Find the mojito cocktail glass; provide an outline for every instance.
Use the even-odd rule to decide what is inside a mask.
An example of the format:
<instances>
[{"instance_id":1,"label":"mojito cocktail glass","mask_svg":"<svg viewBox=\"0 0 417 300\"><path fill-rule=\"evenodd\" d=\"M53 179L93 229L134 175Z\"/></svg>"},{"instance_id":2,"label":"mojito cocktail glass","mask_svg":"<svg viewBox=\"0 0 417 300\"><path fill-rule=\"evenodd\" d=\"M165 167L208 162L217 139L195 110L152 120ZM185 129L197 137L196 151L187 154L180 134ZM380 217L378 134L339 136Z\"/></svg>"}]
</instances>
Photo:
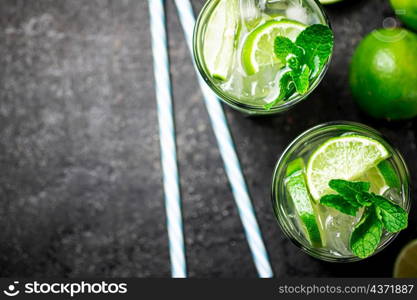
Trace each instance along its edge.
<instances>
[{"instance_id":1,"label":"mojito cocktail glass","mask_svg":"<svg viewBox=\"0 0 417 300\"><path fill-rule=\"evenodd\" d=\"M406 216L410 209L409 174L405 163L399 152L377 131L364 125L348 122L334 122L317 126L303 133L292 142L284 152L278 162L273 176L272 193L273 208L278 222L283 231L296 245L309 254L322 260L334 262L348 262L360 260L379 252L393 240L399 231L407 226ZM341 182L361 189L353 198L340 191L336 185ZM356 207L351 207L348 201L353 201ZM330 197L330 207L325 204Z\"/></svg>"},{"instance_id":2,"label":"mojito cocktail glass","mask_svg":"<svg viewBox=\"0 0 417 300\"><path fill-rule=\"evenodd\" d=\"M208 0L200 13L195 27L193 44L194 48L194 56L197 67L205 81L221 100L237 110L250 114L273 114L287 110L294 105L307 97L321 81L328 67L332 50L318 63L319 57L310 58L309 70L302 69L303 63L299 68L301 73L308 77L308 86L295 89L288 80L281 80L290 69L289 66L292 55L279 59L274 52L277 35L288 39L296 44L301 32L313 24L321 24L329 28L329 22L320 4L314 0ZM303 49L299 49L295 52L308 56ZM298 69L299 61L295 63Z\"/></svg>"}]
</instances>

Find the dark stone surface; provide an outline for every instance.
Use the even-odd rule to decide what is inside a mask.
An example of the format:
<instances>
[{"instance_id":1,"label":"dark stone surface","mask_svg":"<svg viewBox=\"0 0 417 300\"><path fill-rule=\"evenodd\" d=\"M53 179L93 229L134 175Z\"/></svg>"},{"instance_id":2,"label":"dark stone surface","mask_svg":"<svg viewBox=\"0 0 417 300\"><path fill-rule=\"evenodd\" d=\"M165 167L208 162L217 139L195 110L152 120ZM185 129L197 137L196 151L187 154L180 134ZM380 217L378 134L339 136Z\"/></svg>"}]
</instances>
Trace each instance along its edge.
<instances>
[{"instance_id":1,"label":"dark stone surface","mask_svg":"<svg viewBox=\"0 0 417 300\"><path fill-rule=\"evenodd\" d=\"M2 0L0 6L0 165L0 276L48 277L103 276L165 277L170 275L162 185L147 2L143 0L81 1L46 0L22 1ZM361 114L352 101L347 82L348 63L354 48L365 34L381 26L384 18L393 15L386 0L361 0L332 6L327 8L336 36L336 47L333 61L324 81L308 100L289 112L272 118L252 119L226 108L227 115L276 275L281 276L390 276L395 257L402 246L416 235L416 208L412 210L410 227L399 236L391 246L380 254L361 263L345 264L331 264L318 261L304 254L283 236L274 219L269 198L269 187L274 164L286 145L302 131L323 122L342 119L363 122L380 130L400 149L409 165L412 176L417 173L416 138L416 120L394 123L374 121ZM178 138L178 148L189 273L193 277L255 277L256 273L226 177L179 23L173 1L167 1L171 68ZM193 1L195 12L199 11L204 1Z\"/></svg>"}]
</instances>

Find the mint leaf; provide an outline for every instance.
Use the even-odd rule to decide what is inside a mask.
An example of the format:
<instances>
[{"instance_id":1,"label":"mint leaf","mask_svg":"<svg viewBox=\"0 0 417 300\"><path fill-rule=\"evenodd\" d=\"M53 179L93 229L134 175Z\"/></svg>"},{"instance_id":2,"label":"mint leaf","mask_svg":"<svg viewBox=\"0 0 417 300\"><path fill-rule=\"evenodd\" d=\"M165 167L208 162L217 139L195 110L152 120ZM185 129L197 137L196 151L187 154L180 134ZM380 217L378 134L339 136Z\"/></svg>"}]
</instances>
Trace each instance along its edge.
<instances>
[{"instance_id":1,"label":"mint leaf","mask_svg":"<svg viewBox=\"0 0 417 300\"><path fill-rule=\"evenodd\" d=\"M302 65L304 66L302 68L298 70L294 70L291 72L291 76L295 86L297 92L302 95L307 93L310 85L309 79L311 72L310 68L306 65Z\"/></svg>"},{"instance_id":2,"label":"mint leaf","mask_svg":"<svg viewBox=\"0 0 417 300\"><path fill-rule=\"evenodd\" d=\"M274 43L274 50L275 54L280 61L285 65L286 65L288 60L290 56L295 56L300 60L302 59L303 53L302 49L301 49L292 42L289 38L281 36L277 36Z\"/></svg>"},{"instance_id":3,"label":"mint leaf","mask_svg":"<svg viewBox=\"0 0 417 300\"><path fill-rule=\"evenodd\" d=\"M358 208L353 206L341 196L337 195L330 194L324 196L320 199L320 203L323 205L333 208L345 214L353 216L356 216L358 209Z\"/></svg>"},{"instance_id":4,"label":"mint leaf","mask_svg":"<svg viewBox=\"0 0 417 300\"><path fill-rule=\"evenodd\" d=\"M291 73L290 71L283 74L280 80L280 93L278 97L278 98L280 101L285 99L290 94L293 87L292 76L291 78Z\"/></svg>"},{"instance_id":5,"label":"mint leaf","mask_svg":"<svg viewBox=\"0 0 417 300\"><path fill-rule=\"evenodd\" d=\"M299 57L298 57L294 55L289 55L287 59L287 66L293 71L295 71L299 70L301 65Z\"/></svg>"},{"instance_id":6,"label":"mint leaf","mask_svg":"<svg viewBox=\"0 0 417 300\"><path fill-rule=\"evenodd\" d=\"M385 198L377 195L373 195L372 201L375 205L377 209L378 215L384 226L384 227L388 232L395 233L407 228L408 224L408 213L402 208L396 204Z\"/></svg>"},{"instance_id":7,"label":"mint leaf","mask_svg":"<svg viewBox=\"0 0 417 300\"><path fill-rule=\"evenodd\" d=\"M323 68L326 63L330 57L333 49L334 43L334 38L332 30L327 26L319 24L315 24L308 27L303 31L299 35L296 40L295 44L300 48L304 49L305 53L305 61L309 67L312 71L312 77L316 76Z\"/></svg>"},{"instance_id":8,"label":"mint leaf","mask_svg":"<svg viewBox=\"0 0 417 300\"><path fill-rule=\"evenodd\" d=\"M279 95L276 100L265 105L264 106L265 110L269 110L281 101L286 99L292 94L294 90L292 78L291 73L291 71L288 71L281 76L279 84L280 88Z\"/></svg>"},{"instance_id":9,"label":"mint leaf","mask_svg":"<svg viewBox=\"0 0 417 300\"><path fill-rule=\"evenodd\" d=\"M379 219L376 210L375 206L371 206L366 208L362 217L358 224L356 225L354 230L350 238L350 246L353 254L361 258L365 258L369 256L374 253L379 244L381 240L383 226L381 221Z\"/></svg>"},{"instance_id":10,"label":"mint leaf","mask_svg":"<svg viewBox=\"0 0 417 300\"><path fill-rule=\"evenodd\" d=\"M370 190L370 182L352 182L344 180L338 179L334 179L329 182L329 187L337 192L347 201L353 206L357 208L364 206L360 204L357 199L357 195Z\"/></svg>"},{"instance_id":11,"label":"mint leaf","mask_svg":"<svg viewBox=\"0 0 417 300\"><path fill-rule=\"evenodd\" d=\"M370 186L370 182L353 182L337 179L329 180L329 187L339 194L335 195L332 194L323 196L320 200L320 204L336 209L341 212L348 215L355 216L360 207L365 207L364 212L360 220L355 227L350 238L350 246L353 254L361 258L365 258L371 255L376 249L380 243L383 229L385 228L387 232L396 233L408 227L408 214L403 208L382 196L369 192Z\"/></svg>"},{"instance_id":12,"label":"mint leaf","mask_svg":"<svg viewBox=\"0 0 417 300\"><path fill-rule=\"evenodd\" d=\"M356 199L359 204L363 206L371 206L373 204L372 201L373 195L369 193L365 192L361 193L356 195Z\"/></svg>"}]
</instances>

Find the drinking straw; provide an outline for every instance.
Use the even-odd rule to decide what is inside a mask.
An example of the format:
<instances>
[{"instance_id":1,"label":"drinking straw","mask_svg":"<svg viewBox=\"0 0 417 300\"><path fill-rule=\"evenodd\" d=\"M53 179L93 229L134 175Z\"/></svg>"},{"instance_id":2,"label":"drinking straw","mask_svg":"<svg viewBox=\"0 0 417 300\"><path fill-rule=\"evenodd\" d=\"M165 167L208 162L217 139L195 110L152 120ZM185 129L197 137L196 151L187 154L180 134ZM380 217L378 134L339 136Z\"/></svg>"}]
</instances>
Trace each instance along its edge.
<instances>
[{"instance_id":1,"label":"drinking straw","mask_svg":"<svg viewBox=\"0 0 417 300\"><path fill-rule=\"evenodd\" d=\"M273 277L273 273L265 246L263 242L260 229L256 219L254 210L243 175L235 148L227 123L223 109L219 101L203 80L197 70L197 74L211 122L217 141L229 181L231 185L232 191L244 229L256 268L260 277L265 278ZM189 0L175 0L180 19L189 49L193 53L192 39L195 22L194 14Z\"/></svg>"},{"instance_id":2,"label":"drinking straw","mask_svg":"<svg viewBox=\"0 0 417 300\"><path fill-rule=\"evenodd\" d=\"M153 56L154 64L155 87L157 103L161 153L161 158L163 173L163 179L165 198L165 203L169 244L172 277L177 278L186 278L186 266L185 251L181 207L180 191L176 151L174 122L172 104L170 76L165 22L164 0L148 0L150 14Z\"/></svg>"}]
</instances>

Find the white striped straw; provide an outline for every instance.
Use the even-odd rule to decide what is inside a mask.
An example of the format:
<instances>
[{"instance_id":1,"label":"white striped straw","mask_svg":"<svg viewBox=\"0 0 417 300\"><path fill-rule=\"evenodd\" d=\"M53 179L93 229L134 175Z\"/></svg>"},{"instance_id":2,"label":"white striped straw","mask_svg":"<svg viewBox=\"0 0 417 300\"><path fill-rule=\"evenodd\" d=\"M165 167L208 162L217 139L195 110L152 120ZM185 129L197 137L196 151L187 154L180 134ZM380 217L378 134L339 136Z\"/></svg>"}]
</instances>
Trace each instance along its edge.
<instances>
[{"instance_id":1,"label":"white striped straw","mask_svg":"<svg viewBox=\"0 0 417 300\"><path fill-rule=\"evenodd\" d=\"M203 80L197 70L197 74L204 97L206 105L223 160L226 172L230 182L235 200L248 242L259 276L263 278L268 278L273 276L273 272L271 267L266 249L262 239L261 232L255 216L254 210L243 175L238 158L222 107L219 101ZM175 0L180 19L186 38L189 49L193 53L192 39L195 20L192 8L189 0Z\"/></svg>"},{"instance_id":2,"label":"white striped straw","mask_svg":"<svg viewBox=\"0 0 417 300\"><path fill-rule=\"evenodd\" d=\"M175 134L171 92L171 87L169 71L169 64L165 23L165 16L163 0L148 0L151 19L151 28L154 65L155 85L160 135L161 159L162 163L165 200L165 205L167 217L167 223L172 277L177 278L186 278L186 265L184 241L183 228L181 212L181 203L179 182L178 169L176 158Z\"/></svg>"}]
</instances>

